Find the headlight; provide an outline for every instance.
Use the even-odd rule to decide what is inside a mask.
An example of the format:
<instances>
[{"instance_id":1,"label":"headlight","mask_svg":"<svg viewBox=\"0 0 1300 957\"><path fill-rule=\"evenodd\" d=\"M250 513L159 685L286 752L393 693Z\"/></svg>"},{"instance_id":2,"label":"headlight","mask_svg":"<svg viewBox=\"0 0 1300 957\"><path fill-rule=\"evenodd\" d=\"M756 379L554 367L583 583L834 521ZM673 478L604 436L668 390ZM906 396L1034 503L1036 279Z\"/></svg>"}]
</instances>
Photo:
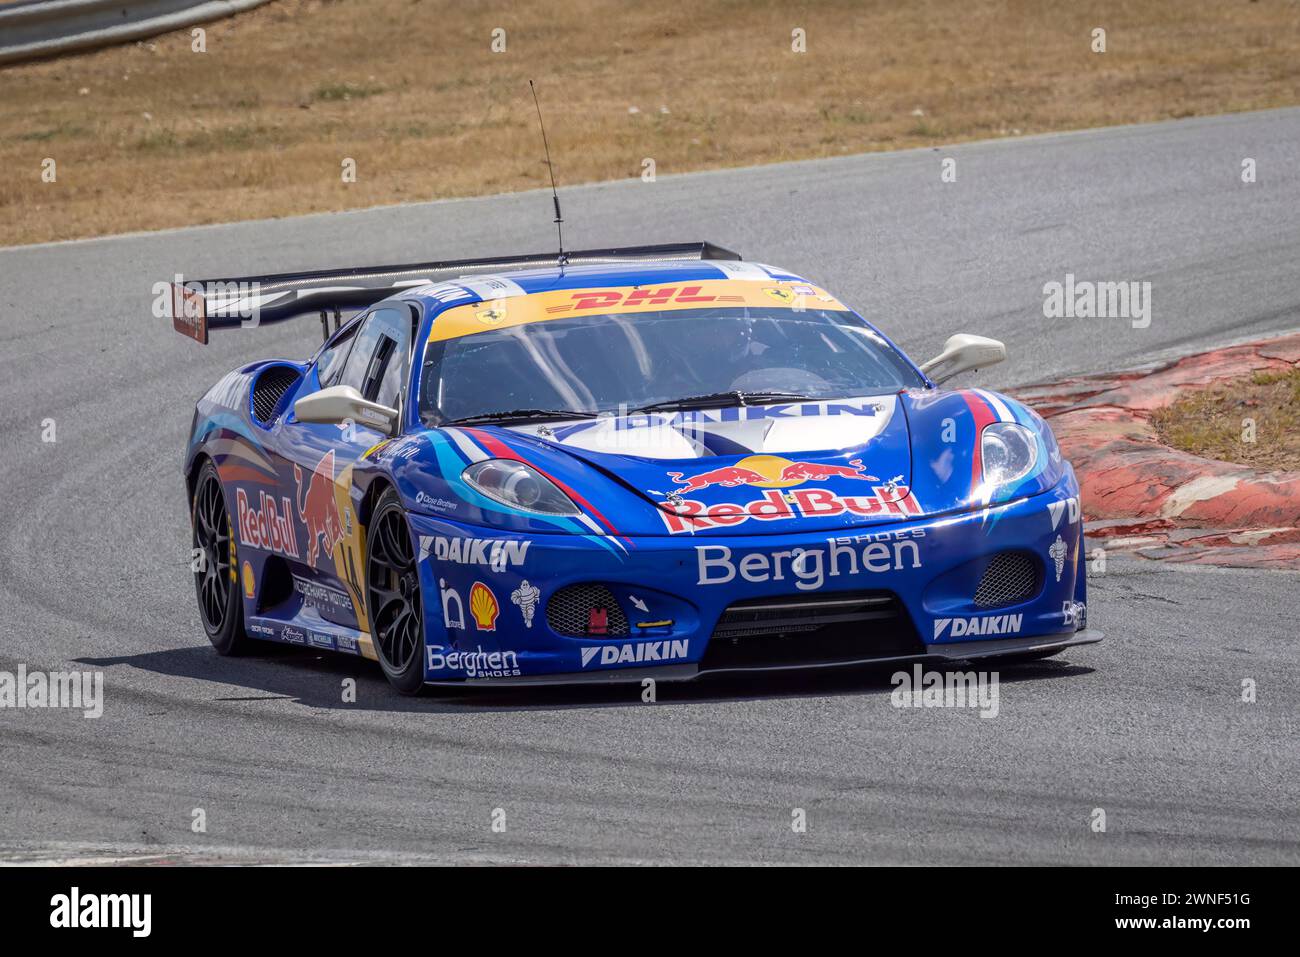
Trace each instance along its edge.
<instances>
[{"instance_id":1,"label":"headlight","mask_svg":"<svg viewBox=\"0 0 1300 957\"><path fill-rule=\"evenodd\" d=\"M507 459L490 459L471 464L461 475L472 487L486 496L507 506L525 511L549 515L572 516L580 515L581 511L553 482L526 463Z\"/></svg>"},{"instance_id":2,"label":"headlight","mask_svg":"<svg viewBox=\"0 0 1300 957\"><path fill-rule=\"evenodd\" d=\"M1037 463L1037 440L1035 434L1027 427L1018 424L1001 422L987 425L982 432L981 441L983 482L990 489L1016 482L1030 473Z\"/></svg>"}]
</instances>

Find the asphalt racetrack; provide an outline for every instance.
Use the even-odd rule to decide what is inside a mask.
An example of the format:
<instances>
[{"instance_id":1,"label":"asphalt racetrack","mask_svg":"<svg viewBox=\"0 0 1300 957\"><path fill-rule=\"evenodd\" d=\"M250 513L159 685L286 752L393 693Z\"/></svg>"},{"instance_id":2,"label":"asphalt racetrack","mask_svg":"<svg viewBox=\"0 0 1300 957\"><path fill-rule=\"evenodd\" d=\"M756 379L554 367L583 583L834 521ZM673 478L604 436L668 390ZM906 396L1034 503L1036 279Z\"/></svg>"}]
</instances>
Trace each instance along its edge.
<instances>
[{"instance_id":1,"label":"asphalt racetrack","mask_svg":"<svg viewBox=\"0 0 1300 957\"><path fill-rule=\"evenodd\" d=\"M1300 863L1300 640L1295 636L1299 573L1200 571L1114 556L1090 584L1089 620L1108 640L1035 665L1004 670L997 718L962 709L894 709L887 671L659 686L657 704L642 704L639 688L498 690L405 700L389 690L376 664L291 650L248 659L218 659L204 638L195 603L181 457L195 399L228 369L257 357L308 355L320 340L316 321L217 334L205 350L149 313L154 281L535 251L553 244L549 195L534 193L0 250L0 670L94 668L106 675L103 718L53 710L0 710L0 860L90 860L935 863ZM562 189L571 248L705 238L820 281L878 324L919 362L959 330L1005 339L1012 359L978 378L995 388L1150 362L1163 356L1300 328L1300 109L1233 116ZM1141 330L1122 320L1044 319L1042 285L1069 273L1081 279L1152 282L1152 323ZM956 158L957 182L940 182L942 158ZM358 702L341 701L341 682L357 677ZM1241 182L1242 159L1255 159L1257 183ZM563 182L563 130L554 130L557 169ZM1256 681L1257 702L1241 701L1243 679ZM806 810L807 832L791 829L794 808ZM54 419L56 442L41 442L44 420ZM1094 833L1095 808L1105 810L1106 832ZM190 827L201 807L207 831Z\"/></svg>"}]
</instances>

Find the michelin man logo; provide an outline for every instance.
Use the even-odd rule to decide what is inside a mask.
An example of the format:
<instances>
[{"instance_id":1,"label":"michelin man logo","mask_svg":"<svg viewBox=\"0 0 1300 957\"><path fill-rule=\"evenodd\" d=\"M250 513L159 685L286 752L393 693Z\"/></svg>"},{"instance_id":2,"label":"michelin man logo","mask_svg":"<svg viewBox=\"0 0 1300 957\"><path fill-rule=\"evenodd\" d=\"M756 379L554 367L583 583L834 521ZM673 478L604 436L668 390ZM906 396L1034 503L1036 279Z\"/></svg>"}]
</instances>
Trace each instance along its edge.
<instances>
[{"instance_id":1,"label":"michelin man logo","mask_svg":"<svg viewBox=\"0 0 1300 957\"><path fill-rule=\"evenodd\" d=\"M540 590L525 579L520 584L511 594L511 602L519 607L526 627L531 628L536 608L540 598Z\"/></svg>"},{"instance_id":2,"label":"michelin man logo","mask_svg":"<svg viewBox=\"0 0 1300 957\"><path fill-rule=\"evenodd\" d=\"M1049 547L1048 554L1053 559L1055 566L1056 580L1059 584L1063 573L1067 552L1067 548L1061 536L1058 535L1054 543Z\"/></svg>"}]
</instances>

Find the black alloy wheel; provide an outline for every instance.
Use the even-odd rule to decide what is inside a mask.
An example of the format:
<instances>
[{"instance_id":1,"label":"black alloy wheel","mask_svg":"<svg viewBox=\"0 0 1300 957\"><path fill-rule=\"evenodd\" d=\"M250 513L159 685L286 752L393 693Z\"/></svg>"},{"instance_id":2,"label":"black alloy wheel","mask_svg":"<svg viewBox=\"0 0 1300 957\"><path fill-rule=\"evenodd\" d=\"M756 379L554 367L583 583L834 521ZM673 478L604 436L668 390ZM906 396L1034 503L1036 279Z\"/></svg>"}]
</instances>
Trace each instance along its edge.
<instances>
[{"instance_id":1,"label":"black alloy wheel","mask_svg":"<svg viewBox=\"0 0 1300 957\"><path fill-rule=\"evenodd\" d=\"M421 592L415 554L405 514L395 491L389 488L380 498L369 524L367 548L367 596L372 639L385 675L397 690L405 694L415 694L422 688L424 679L422 654L424 635Z\"/></svg>"},{"instance_id":2,"label":"black alloy wheel","mask_svg":"<svg viewBox=\"0 0 1300 957\"><path fill-rule=\"evenodd\" d=\"M251 642L244 630L242 600L236 587L237 575L231 525L220 478L212 461L206 461L199 472L192 503L193 561L197 600L205 632L216 650L223 655L234 655L246 652Z\"/></svg>"}]
</instances>

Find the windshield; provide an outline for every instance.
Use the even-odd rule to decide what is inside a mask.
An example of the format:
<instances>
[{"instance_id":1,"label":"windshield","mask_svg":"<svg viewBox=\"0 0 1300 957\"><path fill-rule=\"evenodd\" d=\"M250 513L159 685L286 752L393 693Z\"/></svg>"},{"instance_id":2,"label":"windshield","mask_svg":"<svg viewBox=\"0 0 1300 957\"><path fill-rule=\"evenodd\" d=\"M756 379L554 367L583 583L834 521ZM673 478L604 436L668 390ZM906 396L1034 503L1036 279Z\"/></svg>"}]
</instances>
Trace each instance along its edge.
<instances>
[{"instance_id":1,"label":"windshield","mask_svg":"<svg viewBox=\"0 0 1300 957\"><path fill-rule=\"evenodd\" d=\"M858 316L848 311L739 308L734 307L577 316L484 331L428 344L419 399L422 419L430 426L500 413L503 420L624 412L688 399L721 395L713 405L779 400L783 396L830 399L896 391L925 384L904 358Z\"/></svg>"}]
</instances>

